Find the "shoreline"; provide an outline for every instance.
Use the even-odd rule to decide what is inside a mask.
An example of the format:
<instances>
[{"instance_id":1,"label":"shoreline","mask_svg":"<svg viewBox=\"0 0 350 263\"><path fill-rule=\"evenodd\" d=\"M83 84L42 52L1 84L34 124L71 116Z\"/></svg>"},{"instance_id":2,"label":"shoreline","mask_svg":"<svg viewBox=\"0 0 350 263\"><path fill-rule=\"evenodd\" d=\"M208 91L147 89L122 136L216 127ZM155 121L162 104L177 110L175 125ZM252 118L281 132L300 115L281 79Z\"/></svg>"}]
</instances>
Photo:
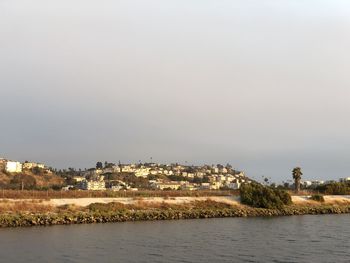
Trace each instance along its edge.
<instances>
[{"instance_id":1,"label":"shoreline","mask_svg":"<svg viewBox=\"0 0 350 263\"><path fill-rule=\"evenodd\" d=\"M207 207L189 209L178 209L166 208L135 210L122 209L114 211L100 211L86 212L82 211L55 213L50 212L46 213L10 213L0 214L0 227L46 226L57 225L80 224L103 223L118 222L139 221L173 220L196 219L235 217L262 217L283 216L306 215L341 214L350 213L350 204L336 205L321 204L317 205L295 205L287 206L281 209L273 209L255 208L244 206L218 207Z\"/></svg>"},{"instance_id":2,"label":"shoreline","mask_svg":"<svg viewBox=\"0 0 350 263\"><path fill-rule=\"evenodd\" d=\"M179 204L189 203L195 201L200 201L211 200L216 202L229 204L234 205L241 205L240 201L240 197L237 195L216 196L185 196L163 197L155 196L157 197L93 197L71 198L52 198L48 199L26 198L19 199L7 198L0 198L0 203L10 203L33 202L42 203L40 204L54 206L73 205L80 206L84 207L94 203L100 203L107 204L112 202L116 202L124 204L135 204L139 202L152 203L156 203ZM350 204L350 195L323 195L325 202L322 204ZM317 204L309 199L310 196L302 195L293 195L291 196L293 204Z\"/></svg>"}]
</instances>

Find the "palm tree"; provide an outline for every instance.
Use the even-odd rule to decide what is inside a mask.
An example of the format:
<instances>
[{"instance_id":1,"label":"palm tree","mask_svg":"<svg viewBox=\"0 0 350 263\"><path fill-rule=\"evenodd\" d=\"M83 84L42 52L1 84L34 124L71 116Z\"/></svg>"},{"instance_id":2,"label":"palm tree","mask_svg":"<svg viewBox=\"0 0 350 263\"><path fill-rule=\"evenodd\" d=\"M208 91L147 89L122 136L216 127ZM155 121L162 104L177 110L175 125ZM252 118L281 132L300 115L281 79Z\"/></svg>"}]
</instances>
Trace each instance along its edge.
<instances>
[{"instance_id":1,"label":"palm tree","mask_svg":"<svg viewBox=\"0 0 350 263\"><path fill-rule=\"evenodd\" d=\"M300 190L300 183L301 177L303 174L300 167L295 167L297 168L294 168L292 172L294 181L295 181L295 190L297 194Z\"/></svg>"}]
</instances>

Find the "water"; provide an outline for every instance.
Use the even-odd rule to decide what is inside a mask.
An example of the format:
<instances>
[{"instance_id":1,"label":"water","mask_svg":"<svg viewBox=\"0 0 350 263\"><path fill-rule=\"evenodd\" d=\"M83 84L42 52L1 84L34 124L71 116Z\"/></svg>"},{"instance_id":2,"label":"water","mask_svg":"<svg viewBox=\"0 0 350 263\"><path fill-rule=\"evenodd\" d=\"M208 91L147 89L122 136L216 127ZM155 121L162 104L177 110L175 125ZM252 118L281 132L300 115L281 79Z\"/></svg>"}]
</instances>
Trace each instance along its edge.
<instances>
[{"instance_id":1,"label":"water","mask_svg":"<svg viewBox=\"0 0 350 263\"><path fill-rule=\"evenodd\" d=\"M141 222L136 222L84 225L0 229L0 262L149 262L296 262L350 262L350 215L322 215L318 216L304 216L261 218L235 218L196 220Z\"/></svg>"}]
</instances>

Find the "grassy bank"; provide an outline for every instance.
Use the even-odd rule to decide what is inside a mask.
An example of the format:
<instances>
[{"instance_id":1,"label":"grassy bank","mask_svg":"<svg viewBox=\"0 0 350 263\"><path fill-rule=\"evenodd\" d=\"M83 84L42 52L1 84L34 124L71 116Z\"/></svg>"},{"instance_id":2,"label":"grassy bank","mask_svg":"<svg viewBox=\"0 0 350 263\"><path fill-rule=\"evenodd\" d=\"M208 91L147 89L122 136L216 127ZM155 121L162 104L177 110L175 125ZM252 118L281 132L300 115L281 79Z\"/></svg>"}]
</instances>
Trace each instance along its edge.
<instances>
[{"instance_id":1,"label":"grassy bank","mask_svg":"<svg viewBox=\"0 0 350 263\"><path fill-rule=\"evenodd\" d=\"M281 216L316 214L333 214L350 213L350 204L328 205L324 204L304 205L289 205L279 209L254 208L247 206L235 206L208 200L206 201L197 201L185 204L177 205L173 205L162 203L143 203L142 201L133 205L126 205L119 203L102 204L98 203L92 204L87 207L78 207L72 206L54 207L41 205L40 202L23 204L25 203L10 204L6 207L1 207L0 222L0 227L13 227L24 226L78 224L115 222L136 221L163 220L212 218L235 217Z\"/></svg>"}]
</instances>

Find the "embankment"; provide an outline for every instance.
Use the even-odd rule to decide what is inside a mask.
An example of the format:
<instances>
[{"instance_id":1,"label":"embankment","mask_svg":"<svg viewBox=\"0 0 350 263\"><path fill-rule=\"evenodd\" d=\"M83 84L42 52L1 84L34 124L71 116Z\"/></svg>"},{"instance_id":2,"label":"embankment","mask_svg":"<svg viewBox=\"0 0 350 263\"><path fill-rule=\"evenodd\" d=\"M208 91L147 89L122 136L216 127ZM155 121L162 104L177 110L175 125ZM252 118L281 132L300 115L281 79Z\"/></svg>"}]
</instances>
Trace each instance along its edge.
<instances>
[{"instance_id":1,"label":"embankment","mask_svg":"<svg viewBox=\"0 0 350 263\"><path fill-rule=\"evenodd\" d=\"M206 201L197 201L181 205L171 205L163 203L156 205L141 203L137 205L125 205L120 203L100 204L92 204L85 208L72 207L68 206L49 212L20 212L2 213L0 216L0 227L7 227L32 226L43 225L43 226L54 225L100 223L134 221L167 220L192 219L211 218L234 217L256 217L261 216L265 217L278 216L305 215L310 214L314 215L319 214L335 214L350 213L350 204L334 205L325 204L303 205L295 205L287 206L282 209L269 209L255 208L239 205L235 205L220 203L208 200Z\"/></svg>"}]
</instances>

